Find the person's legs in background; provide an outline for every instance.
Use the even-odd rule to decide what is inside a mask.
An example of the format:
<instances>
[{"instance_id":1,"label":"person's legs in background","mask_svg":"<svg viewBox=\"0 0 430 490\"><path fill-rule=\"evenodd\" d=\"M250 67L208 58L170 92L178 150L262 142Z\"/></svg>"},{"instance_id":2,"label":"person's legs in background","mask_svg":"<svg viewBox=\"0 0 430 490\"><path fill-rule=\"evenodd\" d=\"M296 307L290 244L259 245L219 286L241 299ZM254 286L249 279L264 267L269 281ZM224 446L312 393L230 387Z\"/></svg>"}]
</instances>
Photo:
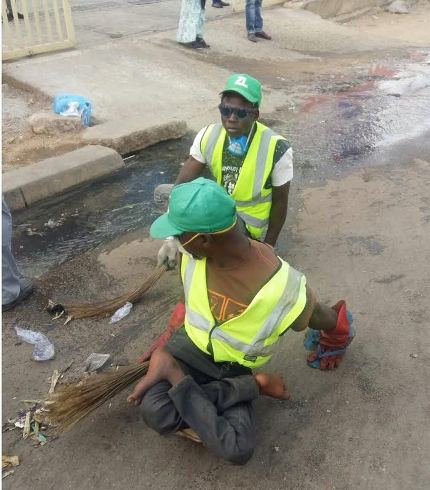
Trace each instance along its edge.
<instances>
[{"instance_id":1,"label":"person's legs in background","mask_svg":"<svg viewBox=\"0 0 430 490\"><path fill-rule=\"evenodd\" d=\"M182 0L177 36L177 42L183 45L194 49L199 48L197 41L197 37L198 29L202 30L202 26L204 22L204 11L202 16L202 7L201 0Z\"/></svg>"},{"instance_id":2,"label":"person's legs in background","mask_svg":"<svg viewBox=\"0 0 430 490\"><path fill-rule=\"evenodd\" d=\"M246 27L247 31L248 39L253 42L258 42L255 33L255 25L256 17L255 19L256 0L246 0L246 12L245 10L246 18Z\"/></svg>"},{"instance_id":3,"label":"person's legs in background","mask_svg":"<svg viewBox=\"0 0 430 490\"><path fill-rule=\"evenodd\" d=\"M255 0L255 22L254 20L255 35L257 38L261 38L266 40L270 40L272 39L263 29L263 18L261 13L262 5L262 0Z\"/></svg>"},{"instance_id":4,"label":"person's legs in background","mask_svg":"<svg viewBox=\"0 0 430 490\"><path fill-rule=\"evenodd\" d=\"M197 22L196 33L196 43L198 48L210 48L210 44L209 46L204 40L203 36L205 20L205 8L206 0L201 0L201 9L199 17Z\"/></svg>"},{"instance_id":5,"label":"person's legs in background","mask_svg":"<svg viewBox=\"0 0 430 490\"><path fill-rule=\"evenodd\" d=\"M230 5L230 3L227 3L221 0L213 0L212 5L212 7L217 8L222 8Z\"/></svg>"},{"instance_id":6,"label":"person's legs in background","mask_svg":"<svg viewBox=\"0 0 430 490\"><path fill-rule=\"evenodd\" d=\"M22 277L19 271L11 250L12 228L12 219L10 211L3 197L2 202L2 306L4 311L11 309L25 299L33 290L33 284L31 280Z\"/></svg>"}]
</instances>

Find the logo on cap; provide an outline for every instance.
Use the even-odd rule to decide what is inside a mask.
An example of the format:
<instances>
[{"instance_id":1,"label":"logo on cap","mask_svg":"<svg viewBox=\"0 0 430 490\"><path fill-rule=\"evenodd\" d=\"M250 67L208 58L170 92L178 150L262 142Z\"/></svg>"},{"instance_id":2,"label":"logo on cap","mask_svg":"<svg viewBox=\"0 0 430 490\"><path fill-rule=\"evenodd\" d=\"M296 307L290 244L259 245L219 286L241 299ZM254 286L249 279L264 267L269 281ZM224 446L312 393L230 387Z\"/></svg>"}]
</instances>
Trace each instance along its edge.
<instances>
[{"instance_id":1,"label":"logo on cap","mask_svg":"<svg viewBox=\"0 0 430 490\"><path fill-rule=\"evenodd\" d=\"M246 78L242 76L238 76L237 80L235 81L235 85L238 85L247 89L249 88L247 84L247 80Z\"/></svg>"}]
</instances>

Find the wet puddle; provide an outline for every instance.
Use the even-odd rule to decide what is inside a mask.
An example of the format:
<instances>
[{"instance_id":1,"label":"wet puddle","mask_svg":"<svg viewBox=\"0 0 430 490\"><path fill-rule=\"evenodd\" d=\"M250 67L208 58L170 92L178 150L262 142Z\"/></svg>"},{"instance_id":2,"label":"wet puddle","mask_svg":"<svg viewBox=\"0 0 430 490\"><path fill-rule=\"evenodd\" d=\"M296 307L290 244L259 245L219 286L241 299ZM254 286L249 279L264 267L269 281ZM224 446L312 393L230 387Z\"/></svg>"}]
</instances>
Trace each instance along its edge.
<instances>
[{"instance_id":1,"label":"wet puddle","mask_svg":"<svg viewBox=\"0 0 430 490\"><path fill-rule=\"evenodd\" d=\"M388 147L413 140L430 131L430 52L415 51L410 53L411 61L397 66L387 61L386 65L372 65L364 72L358 73L354 81L347 81L343 77L327 81L317 88L317 93L304 98L299 106L292 111L288 111L288 117L283 120L278 120L274 127L277 131L288 136L293 143L296 169L306 172L307 168L325 172L329 175L343 169L362 165L371 157L372 163L384 162L383 154Z\"/></svg>"},{"instance_id":2,"label":"wet puddle","mask_svg":"<svg viewBox=\"0 0 430 490\"><path fill-rule=\"evenodd\" d=\"M127 233L148 227L160 213L153 201L153 190L158 184L174 182L182 162L187 155L192 141L192 135L181 140L160 144L146 150L142 154L126 158L126 168L100 181L47 201L14 215L14 252L24 272L33 275L40 275L51 267L99 245L113 240ZM142 231L142 236L147 236L147 232Z\"/></svg>"},{"instance_id":3,"label":"wet puddle","mask_svg":"<svg viewBox=\"0 0 430 490\"><path fill-rule=\"evenodd\" d=\"M323 176L336 175L345 169L384 162L384 155L393 145L412 142L430 130L430 56L428 52L414 51L407 61L398 66L375 65L357 74L354 80L330 79L321 82L319 87L292 109L288 107L273 114L272 128L288 137L295 151L295 180L308 184ZM125 169L97 183L84 187L15 215L14 243L15 253L25 273L36 276L71 257L138 230L142 232L142 238L148 234L146 229L160 212L153 202L153 190L159 183L174 183L181 162L186 158L192 139L192 134L181 140L159 144L127 159Z\"/></svg>"}]
</instances>

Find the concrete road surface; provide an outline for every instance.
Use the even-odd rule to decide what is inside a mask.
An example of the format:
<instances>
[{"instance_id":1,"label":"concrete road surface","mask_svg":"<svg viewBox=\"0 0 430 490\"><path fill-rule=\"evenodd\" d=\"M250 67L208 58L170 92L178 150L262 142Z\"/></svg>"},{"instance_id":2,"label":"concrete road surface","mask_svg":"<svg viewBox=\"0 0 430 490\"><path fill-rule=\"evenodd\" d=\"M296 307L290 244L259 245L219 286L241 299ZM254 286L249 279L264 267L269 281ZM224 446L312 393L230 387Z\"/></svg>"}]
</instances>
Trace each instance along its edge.
<instances>
[{"instance_id":1,"label":"concrete road surface","mask_svg":"<svg viewBox=\"0 0 430 490\"><path fill-rule=\"evenodd\" d=\"M429 488L429 337L426 333L430 306L428 281L430 208L429 45L406 42L386 45L376 33L363 40L363 49L337 49L343 39L313 29L300 41L305 26L289 34L286 52L297 56L282 63L277 57L283 44L277 44L273 58L255 57L216 52L203 62L213 69L248 71L261 78L267 91L280 96L283 103L264 110L264 121L291 140L295 153L295 171L288 220L278 244L278 253L305 274L322 302L332 304L344 297L353 314L357 335L338 370L326 373L307 368L301 334L288 333L267 370L283 374L293 397L285 403L262 397L256 401L257 444L253 458L245 467L235 467L220 460L203 447L175 436L161 437L143 425L137 409L126 405L127 390L99 409L69 433L57 436L48 428L46 445L38 446L17 429L3 432L3 453L20 456L20 465L3 481L4 489L196 489L250 489L423 490ZM140 283L152 272L159 243L148 238L148 225L161 212L151 203L154 185L173 181L192 140L193 134L181 141L164 143L129 159L125 170L111 177L15 215L14 250L25 273L38 277L38 290L26 303L3 315L3 422L15 418L25 399L42 399L48 392L50 375L74 362L64 379L82 374L84 360L91 352L110 353L113 366L132 362L163 329L181 290L176 271L168 272L123 321L112 326L108 320L76 320L65 326L43 311L49 297L65 303L96 301L115 296ZM45 333L55 345L56 359L41 364L31 360L31 346L16 341L15 324ZM273 15L271 23L276 33L283 29ZM366 23L359 28L366 38ZM200 99L196 96L193 103L199 109ZM376 20L369 16L367 26Z\"/></svg>"}]
</instances>

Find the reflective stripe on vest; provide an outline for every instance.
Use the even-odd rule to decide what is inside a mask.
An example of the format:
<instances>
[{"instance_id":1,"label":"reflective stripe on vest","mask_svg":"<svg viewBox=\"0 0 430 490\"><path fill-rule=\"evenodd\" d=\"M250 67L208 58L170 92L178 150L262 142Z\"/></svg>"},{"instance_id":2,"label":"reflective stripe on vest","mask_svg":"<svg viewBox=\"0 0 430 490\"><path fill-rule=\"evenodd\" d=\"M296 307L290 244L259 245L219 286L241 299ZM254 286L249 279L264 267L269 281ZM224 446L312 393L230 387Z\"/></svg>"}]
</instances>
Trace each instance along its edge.
<instances>
[{"instance_id":1,"label":"reflective stripe on vest","mask_svg":"<svg viewBox=\"0 0 430 490\"><path fill-rule=\"evenodd\" d=\"M253 226L257 228L263 228L268 225L269 219L260 219L250 215L250 214L241 211L237 211L239 215L247 225Z\"/></svg>"},{"instance_id":2,"label":"reflective stripe on vest","mask_svg":"<svg viewBox=\"0 0 430 490\"><path fill-rule=\"evenodd\" d=\"M209 126L208 126L207 130L208 134L208 138L204 149L202 147L206 161L212 171L212 164L215 147L222 130L222 124L214 124ZM202 141L202 143L205 137L204 134Z\"/></svg>"},{"instance_id":3,"label":"reflective stripe on vest","mask_svg":"<svg viewBox=\"0 0 430 490\"><path fill-rule=\"evenodd\" d=\"M265 184L272 170L274 152L276 143L281 137L273 131L257 121L257 128L240 171L238 180L231 195L235 199L238 211L254 238L259 238L268 224L272 198L272 188L265 189ZM224 142L227 134L221 124L213 124L208 127L202 139L201 149L211 171L218 183L222 185L222 161Z\"/></svg>"},{"instance_id":4,"label":"reflective stripe on vest","mask_svg":"<svg viewBox=\"0 0 430 490\"><path fill-rule=\"evenodd\" d=\"M216 362L225 361L233 361L249 367L256 367L267 362L273 353L273 348L280 334L284 332L300 314L306 303L306 281L303 275L281 260L281 267L270 280L259 292L251 303L241 315L218 325L211 312L207 295L206 278L206 259L198 261L182 256L181 273L184 287L186 311L185 328L192 341L203 351L208 353L208 344L212 346L213 355ZM233 334L235 329L242 338L237 338ZM273 286L277 292L283 291L274 297Z\"/></svg>"}]
</instances>

